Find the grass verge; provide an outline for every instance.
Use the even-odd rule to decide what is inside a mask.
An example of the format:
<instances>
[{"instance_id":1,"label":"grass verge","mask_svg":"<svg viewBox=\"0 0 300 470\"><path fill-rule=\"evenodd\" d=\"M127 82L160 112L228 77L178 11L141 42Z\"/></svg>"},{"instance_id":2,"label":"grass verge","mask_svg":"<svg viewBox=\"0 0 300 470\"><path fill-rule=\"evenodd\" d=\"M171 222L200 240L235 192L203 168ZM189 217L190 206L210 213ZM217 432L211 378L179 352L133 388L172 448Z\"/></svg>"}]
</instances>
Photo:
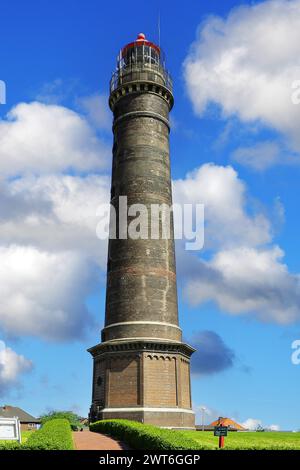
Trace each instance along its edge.
<instances>
[{"instance_id":1,"label":"grass verge","mask_svg":"<svg viewBox=\"0 0 300 470\"><path fill-rule=\"evenodd\" d=\"M151 450L214 450L218 449L218 438L213 435L213 432L185 431L163 429L153 426L126 420L113 419L95 422L89 426L91 431L103 433L111 436L128 444L130 448L134 449ZM229 432L225 440L225 449L232 450L300 450L300 432L296 433L288 432Z\"/></svg>"}]
</instances>

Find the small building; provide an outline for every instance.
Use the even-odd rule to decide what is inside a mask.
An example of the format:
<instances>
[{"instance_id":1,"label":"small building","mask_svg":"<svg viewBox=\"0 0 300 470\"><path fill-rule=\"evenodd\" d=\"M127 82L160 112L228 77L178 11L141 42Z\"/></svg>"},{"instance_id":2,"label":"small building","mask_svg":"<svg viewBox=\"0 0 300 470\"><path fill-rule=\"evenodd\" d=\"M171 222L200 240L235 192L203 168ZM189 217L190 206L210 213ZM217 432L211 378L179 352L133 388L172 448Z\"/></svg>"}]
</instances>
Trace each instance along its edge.
<instances>
[{"instance_id":1,"label":"small building","mask_svg":"<svg viewBox=\"0 0 300 470\"><path fill-rule=\"evenodd\" d=\"M89 424L88 418L81 418L80 421L80 425L83 426L88 426Z\"/></svg>"},{"instance_id":2,"label":"small building","mask_svg":"<svg viewBox=\"0 0 300 470\"><path fill-rule=\"evenodd\" d=\"M22 431L33 430L34 430L38 429L41 423L41 421L18 407L14 407L9 405L5 405L2 407L0 407L0 417L9 418L18 417L20 421Z\"/></svg>"},{"instance_id":3,"label":"small building","mask_svg":"<svg viewBox=\"0 0 300 470\"><path fill-rule=\"evenodd\" d=\"M229 418L224 418L222 417L212 422L209 426L214 428L216 426L224 426L228 427L228 430L231 431L244 431L248 430L241 425L233 420Z\"/></svg>"}]
</instances>

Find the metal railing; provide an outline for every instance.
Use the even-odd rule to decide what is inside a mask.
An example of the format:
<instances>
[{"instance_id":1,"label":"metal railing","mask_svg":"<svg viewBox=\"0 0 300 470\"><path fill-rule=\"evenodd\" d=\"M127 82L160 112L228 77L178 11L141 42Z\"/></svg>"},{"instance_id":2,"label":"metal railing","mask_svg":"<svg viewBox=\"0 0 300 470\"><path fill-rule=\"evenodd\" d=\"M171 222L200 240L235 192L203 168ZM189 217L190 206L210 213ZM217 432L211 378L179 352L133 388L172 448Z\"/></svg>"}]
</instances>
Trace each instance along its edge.
<instances>
[{"instance_id":1,"label":"metal railing","mask_svg":"<svg viewBox=\"0 0 300 470\"><path fill-rule=\"evenodd\" d=\"M127 83L135 81L148 81L155 82L164 86L172 92L173 86L171 75L169 73L165 68L160 65L156 64L146 63L140 62L142 63L132 64L123 67L115 71L112 75L110 82L110 92L112 92L121 86Z\"/></svg>"}]
</instances>

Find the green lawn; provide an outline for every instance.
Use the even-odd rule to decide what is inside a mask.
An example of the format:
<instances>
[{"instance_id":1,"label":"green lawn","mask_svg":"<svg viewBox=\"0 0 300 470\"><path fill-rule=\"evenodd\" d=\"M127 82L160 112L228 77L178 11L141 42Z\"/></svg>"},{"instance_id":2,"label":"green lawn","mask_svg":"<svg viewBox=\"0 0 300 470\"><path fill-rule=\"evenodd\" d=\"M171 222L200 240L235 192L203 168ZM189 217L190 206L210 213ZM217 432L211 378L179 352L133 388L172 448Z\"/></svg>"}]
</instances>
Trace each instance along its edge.
<instances>
[{"instance_id":1,"label":"green lawn","mask_svg":"<svg viewBox=\"0 0 300 470\"><path fill-rule=\"evenodd\" d=\"M296 449L300 449L300 432L295 433L289 432L229 432L227 437L225 437L225 448L230 449L276 449L281 450L286 449L291 450ZM190 431L180 431L189 437L197 441L200 445L204 445L209 449L216 449L218 446L218 437L215 437L212 432Z\"/></svg>"}]
</instances>

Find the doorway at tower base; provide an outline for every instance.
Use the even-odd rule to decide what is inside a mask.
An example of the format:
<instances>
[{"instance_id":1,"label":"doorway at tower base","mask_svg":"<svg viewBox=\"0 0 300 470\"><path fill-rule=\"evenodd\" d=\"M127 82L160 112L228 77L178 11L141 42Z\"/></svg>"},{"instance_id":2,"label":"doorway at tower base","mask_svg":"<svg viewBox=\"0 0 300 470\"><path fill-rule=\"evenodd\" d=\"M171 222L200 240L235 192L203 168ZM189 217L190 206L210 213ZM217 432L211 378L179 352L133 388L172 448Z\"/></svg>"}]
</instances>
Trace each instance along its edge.
<instances>
[{"instance_id":1,"label":"doorway at tower base","mask_svg":"<svg viewBox=\"0 0 300 470\"><path fill-rule=\"evenodd\" d=\"M188 409L164 408L149 408L109 408L101 410L99 414L99 420L106 419L126 419L141 422L141 423L155 425L161 427L181 429L195 429L195 416L193 411Z\"/></svg>"}]
</instances>

